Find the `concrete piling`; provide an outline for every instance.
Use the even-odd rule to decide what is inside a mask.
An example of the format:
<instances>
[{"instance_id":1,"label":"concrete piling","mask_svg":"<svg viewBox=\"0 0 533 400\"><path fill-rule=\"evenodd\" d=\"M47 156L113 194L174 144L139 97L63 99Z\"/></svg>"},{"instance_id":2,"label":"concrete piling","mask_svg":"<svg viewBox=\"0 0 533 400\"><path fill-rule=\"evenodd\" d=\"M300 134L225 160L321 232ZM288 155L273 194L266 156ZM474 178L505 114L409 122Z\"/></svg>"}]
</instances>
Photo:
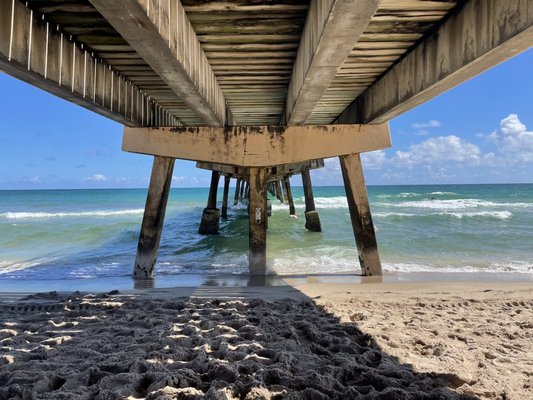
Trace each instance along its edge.
<instances>
[{"instance_id":1,"label":"concrete piling","mask_svg":"<svg viewBox=\"0 0 533 400\"><path fill-rule=\"evenodd\" d=\"M286 201L289 205L289 215L291 216L295 216L296 214L292 193L289 176L285 176L283 179L283 184Z\"/></svg>"},{"instance_id":2,"label":"concrete piling","mask_svg":"<svg viewBox=\"0 0 533 400\"><path fill-rule=\"evenodd\" d=\"M220 176L220 172L213 171L212 173L211 182L208 199L207 206L203 211L202 217L199 229L199 233L204 235L217 234L219 230L220 210L216 208L217 193Z\"/></svg>"},{"instance_id":3,"label":"concrete piling","mask_svg":"<svg viewBox=\"0 0 533 400\"><path fill-rule=\"evenodd\" d=\"M305 201L305 215L306 221L305 226L309 231L316 232L321 232L321 225L319 215L315 208L315 205L313 192L310 174L309 170L305 169L301 172L304 193Z\"/></svg>"},{"instance_id":4,"label":"concrete piling","mask_svg":"<svg viewBox=\"0 0 533 400\"><path fill-rule=\"evenodd\" d=\"M156 261L161 236L165 213L169 195L175 159L166 157L155 156L153 164L142 224L138 243L133 274L134 279L152 279L154 275L154 268Z\"/></svg>"},{"instance_id":5,"label":"concrete piling","mask_svg":"<svg viewBox=\"0 0 533 400\"><path fill-rule=\"evenodd\" d=\"M267 221L267 196L266 192L267 180L267 172L266 168L256 167L249 170L250 177L249 184L250 189L249 202L249 271L251 275L265 275L267 270L266 267L266 243Z\"/></svg>"},{"instance_id":6,"label":"concrete piling","mask_svg":"<svg viewBox=\"0 0 533 400\"><path fill-rule=\"evenodd\" d=\"M339 157L351 219L353 229L359 255L359 259L363 275L370 276L382 276L382 269L378 250L376 237L371 215L366 187L359 153L345 156Z\"/></svg>"},{"instance_id":7,"label":"concrete piling","mask_svg":"<svg viewBox=\"0 0 533 400\"><path fill-rule=\"evenodd\" d=\"M238 204L239 200L239 195L241 182L241 178L237 178L236 184L234 197L234 201L233 205L235 206Z\"/></svg>"},{"instance_id":8,"label":"concrete piling","mask_svg":"<svg viewBox=\"0 0 533 400\"><path fill-rule=\"evenodd\" d=\"M221 217L223 218L227 218L228 200L229 192L230 176L225 176L224 179L224 184L223 199L221 213Z\"/></svg>"}]
</instances>

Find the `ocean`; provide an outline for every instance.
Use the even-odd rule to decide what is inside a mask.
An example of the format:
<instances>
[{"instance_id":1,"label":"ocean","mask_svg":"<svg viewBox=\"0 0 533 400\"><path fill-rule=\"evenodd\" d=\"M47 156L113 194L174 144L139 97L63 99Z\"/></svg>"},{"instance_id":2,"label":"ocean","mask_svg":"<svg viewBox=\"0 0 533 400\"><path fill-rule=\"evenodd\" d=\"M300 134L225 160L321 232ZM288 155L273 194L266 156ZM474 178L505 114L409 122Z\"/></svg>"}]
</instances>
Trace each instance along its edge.
<instances>
[{"instance_id":1,"label":"ocean","mask_svg":"<svg viewBox=\"0 0 533 400\"><path fill-rule=\"evenodd\" d=\"M368 190L383 265L385 272L407 273L418 272L471 272L527 274L533 276L533 184L497 185L370 186ZM0 286L4 287L14 280L57 280L126 277L131 275L146 194L145 189L118 189L114 190L74 190L0 191ZM343 187L314 187L315 199L323 229L322 234L305 231L303 188L293 187L298 220L288 218L288 207L273 199L273 214L269 222L267 254L271 270L280 275L359 272L355 243ZM203 188L178 188L171 191L156 269L158 275L198 274L202 275L221 274L243 275L247 273L248 226L245 206L232 207L233 187L230 193L230 206L228 220L222 220L220 234L216 236L201 236L197 232L202 210L206 202L208 190Z\"/></svg>"}]
</instances>

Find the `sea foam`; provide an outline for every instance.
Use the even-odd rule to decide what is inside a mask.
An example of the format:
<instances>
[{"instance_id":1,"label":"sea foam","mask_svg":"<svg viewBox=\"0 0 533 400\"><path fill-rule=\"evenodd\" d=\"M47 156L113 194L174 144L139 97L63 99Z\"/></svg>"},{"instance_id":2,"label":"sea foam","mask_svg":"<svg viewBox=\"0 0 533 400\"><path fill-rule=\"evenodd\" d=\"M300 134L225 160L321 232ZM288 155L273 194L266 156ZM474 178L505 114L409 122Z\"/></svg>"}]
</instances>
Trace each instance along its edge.
<instances>
[{"instance_id":1,"label":"sea foam","mask_svg":"<svg viewBox=\"0 0 533 400\"><path fill-rule=\"evenodd\" d=\"M508 211L482 211L478 212L443 212L420 214L412 213L390 212L377 212L372 215L378 218L391 218L414 217L442 216L443 216L461 219L466 218L484 217L488 218L501 219L508 219L513 216L512 212Z\"/></svg>"},{"instance_id":2,"label":"sea foam","mask_svg":"<svg viewBox=\"0 0 533 400\"><path fill-rule=\"evenodd\" d=\"M118 216L123 215L142 215L144 211L143 209L130 209L126 210L101 210L78 212L9 212L1 213L0 216L7 219L35 219L54 218L77 217L90 217L94 216L99 217Z\"/></svg>"},{"instance_id":3,"label":"sea foam","mask_svg":"<svg viewBox=\"0 0 533 400\"><path fill-rule=\"evenodd\" d=\"M450 210L454 210L487 207L507 207L526 208L533 207L533 203L499 203L476 199L454 199L452 200L434 200L412 201L393 203L376 203L376 205L383 206L403 208L422 208L429 209Z\"/></svg>"}]
</instances>

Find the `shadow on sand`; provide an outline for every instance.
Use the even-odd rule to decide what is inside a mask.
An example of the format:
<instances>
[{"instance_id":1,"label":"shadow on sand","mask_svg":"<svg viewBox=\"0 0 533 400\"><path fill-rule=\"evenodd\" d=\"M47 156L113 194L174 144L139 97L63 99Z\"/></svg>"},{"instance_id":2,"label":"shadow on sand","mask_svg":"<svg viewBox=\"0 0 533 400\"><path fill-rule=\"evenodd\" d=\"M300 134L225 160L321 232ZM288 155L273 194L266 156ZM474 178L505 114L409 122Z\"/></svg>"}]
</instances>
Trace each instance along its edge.
<instances>
[{"instance_id":1,"label":"shadow on sand","mask_svg":"<svg viewBox=\"0 0 533 400\"><path fill-rule=\"evenodd\" d=\"M356 324L341 323L338 318L326 312L299 292L290 294L291 299L279 300L252 299L261 295L252 284L247 288L221 288L214 286L191 288L188 297L168 298L112 292L107 294L62 296L55 294L29 296L24 302L0 305L0 335L1 342L0 367L0 399L135 399L290 399L476 399L453 390L465 382L453 374L419 373L382 350L373 337L360 330ZM288 290L282 287L263 288L272 292Z\"/></svg>"}]
</instances>

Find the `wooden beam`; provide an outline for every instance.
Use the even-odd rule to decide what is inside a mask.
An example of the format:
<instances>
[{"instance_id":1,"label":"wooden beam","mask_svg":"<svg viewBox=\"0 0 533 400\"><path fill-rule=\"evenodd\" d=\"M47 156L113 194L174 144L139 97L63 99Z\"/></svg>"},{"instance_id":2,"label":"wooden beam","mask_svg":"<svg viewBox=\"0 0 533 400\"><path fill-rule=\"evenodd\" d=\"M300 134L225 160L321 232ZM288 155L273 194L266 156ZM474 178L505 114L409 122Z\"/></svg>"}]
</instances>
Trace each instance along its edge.
<instances>
[{"instance_id":1,"label":"wooden beam","mask_svg":"<svg viewBox=\"0 0 533 400\"><path fill-rule=\"evenodd\" d=\"M151 176L140 234L138 244L133 275L134 279L151 279L154 275L154 267L156 262L168 198L170 191L172 176L174 165L174 159L156 156L154 159Z\"/></svg>"},{"instance_id":2,"label":"wooden beam","mask_svg":"<svg viewBox=\"0 0 533 400\"><path fill-rule=\"evenodd\" d=\"M375 232L372 220L364 176L359 153L340 157L340 164L343 177L353 230L359 255L359 259L363 275L368 276L382 276L382 271Z\"/></svg>"},{"instance_id":3,"label":"wooden beam","mask_svg":"<svg viewBox=\"0 0 533 400\"><path fill-rule=\"evenodd\" d=\"M196 113L201 117L207 126L224 126L226 121L226 101L200 43L180 1L130 0L90 0L93 5L178 96Z\"/></svg>"},{"instance_id":4,"label":"wooden beam","mask_svg":"<svg viewBox=\"0 0 533 400\"><path fill-rule=\"evenodd\" d=\"M287 94L284 122L288 125L303 125L337 74L338 70L348 57L351 51L378 8L378 0L360 0L356 2L350 2L343 0L312 0L310 6L302 35Z\"/></svg>"},{"instance_id":5,"label":"wooden beam","mask_svg":"<svg viewBox=\"0 0 533 400\"><path fill-rule=\"evenodd\" d=\"M162 108L119 72L98 58L83 45L62 32L61 27L51 23L16 0L0 2L0 70L30 84L127 126L144 126L158 123L155 118ZM171 125L179 125L178 119L172 116Z\"/></svg>"},{"instance_id":6,"label":"wooden beam","mask_svg":"<svg viewBox=\"0 0 533 400\"><path fill-rule=\"evenodd\" d=\"M470 0L463 5L456 14L447 19L439 28L363 93L337 118L337 122L357 121L361 123L382 123L419 105L531 47L533 43L533 5L532 1L514 0Z\"/></svg>"},{"instance_id":7,"label":"wooden beam","mask_svg":"<svg viewBox=\"0 0 533 400\"><path fill-rule=\"evenodd\" d=\"M207 127L145 128L124 128L122 150L130 152L165 156L175 158L250 167L269 166L285 164L376 150L390 147L390 137L388 124L381 125L337 125L280 127L274 126L213 128Z\"/></svg>"}]
</instances>

